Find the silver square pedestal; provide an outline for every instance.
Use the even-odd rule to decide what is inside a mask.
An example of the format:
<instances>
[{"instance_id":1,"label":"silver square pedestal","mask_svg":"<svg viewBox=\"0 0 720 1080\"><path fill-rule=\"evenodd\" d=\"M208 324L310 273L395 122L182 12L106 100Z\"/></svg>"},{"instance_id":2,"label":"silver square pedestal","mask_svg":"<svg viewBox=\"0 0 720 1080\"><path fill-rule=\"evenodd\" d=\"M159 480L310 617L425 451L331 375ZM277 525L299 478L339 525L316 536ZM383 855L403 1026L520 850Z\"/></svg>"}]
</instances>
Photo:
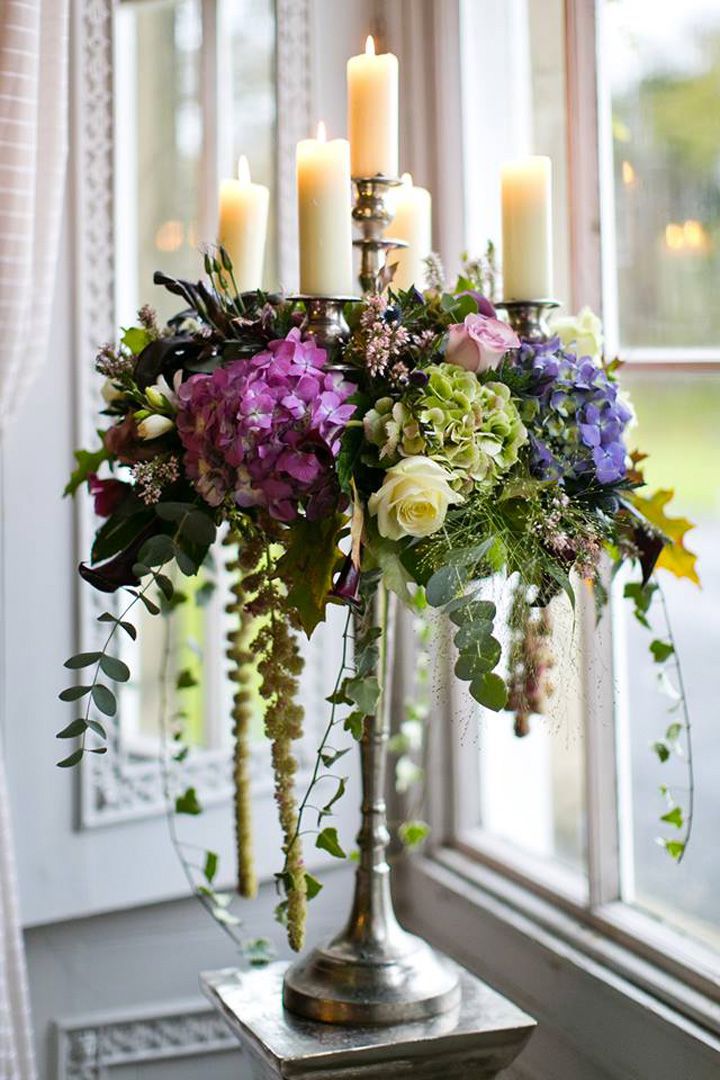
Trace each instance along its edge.
<instances>
[{"instance_id":1,"label":"silver square pedestal","mask_svg":"<svg viewBox=\"0 0 720 1080\"><path fill-rule=\"evenodd\" d=\"M461 1003L454 1009L429 1020L381 1027L337 1026L301 1019L282 1009L282 979L288 964L279 962L264 968L241 972L233 968L204 974L200 978L202 990L228 1023L245 1052L248 1072L242 1074L242 1080L277 1080L281 1077L296 1080L381 1080L413 1076L413 1080L479 1080L494 1077L515 1059L534 1030L536 1021L468 972L459 968L462 991Z\"/></svg>"}]
</instances>

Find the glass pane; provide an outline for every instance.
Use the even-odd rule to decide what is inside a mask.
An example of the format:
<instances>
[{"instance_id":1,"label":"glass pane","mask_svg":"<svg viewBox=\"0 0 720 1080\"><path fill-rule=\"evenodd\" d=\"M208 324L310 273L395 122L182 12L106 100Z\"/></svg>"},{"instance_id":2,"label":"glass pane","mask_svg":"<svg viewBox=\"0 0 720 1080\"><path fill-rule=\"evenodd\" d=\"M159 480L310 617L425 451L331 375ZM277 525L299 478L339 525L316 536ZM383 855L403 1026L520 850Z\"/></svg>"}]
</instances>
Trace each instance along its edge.
<instances>
[{"instance_id":1,"label":"glass pane","mask_svg":"<svg viewBox=\"0 0 720 1080\"><path fill-rule=\"evenodd\" d=\"M553 167L553 229L554 293L560 300L570 296L568 199L566 89L564 44L565 24L563 0L463 0L461 7L461 46L466 237L467 249L472 256L482 255L489 239L501 250L500 198L501 165L516 157L532 154L550 155Z\"/></svg>"},{"instance_id":2,"label":"glass pane","mask_svg":"<svg viewBox=\"0 0 720 1080\"><path fill-rule=\"evenodd\" d=\"M620 347L716 347L720 345L720 310L714 300L720 265L720 9L717 0L688 0L681 4L658 5L655 0L601 0L599 57L607 90L601 126L612 145L603 148L608 162L606 179L607 217L608 292L617 304Z\"/></svg>"},{"instance_id":3,"label":"glass pane","mask_svg":"<svg viewBox=\"0 0 720 1080\"><path fill-rule=\"evenodd\" d=\"M564 41L565 21L563 0L465 0L461 5L461 38L465 172L466 245L472 256L483 253L487 240L500 241L500 175L503 162L529 153L548 154L553 161L554 293L561 298L569 296L569 223L567 217L567 131ZM481 827L486 837L580 871L584 866L584 755L581 720L581 693L571 615L563 603L554 604L556 666L550 676L557 689L544 717L532 716L528 737L515 737L511 713L480 715L468 696L466 742L478 752L479 792L468 793L469 828ZM495 588L497 607L508 609L511 589L499 583Z\"/></svg>"},{"instance_id":4,"label":"glass pane","mask_svg":"<svg viewBox=\"0 0 720 1080\"><path fill-rule=\"evenodd\" d=\"M622 601L615 605L624 641L622 679L630 752L632 828L626 831L634 880L624 882L627 899L720 946L720 864L717 858L717 838L720 827L720 752L717 731L717 656L720 639L720 564L716 555L720 544L720 433L720 374L636 372L623 375L638 413L637 443L650 454L645 472L650 486L674 487L677 495L671 513L688 517L698 525L688 538L688 546L698 553L702 590L661 570L659 575L667 601L688 695L693 732L695 768L695 820L690 848L679 866L654 842L659 835L671 836L673 830L658 821L667 808L658 786L669 784L677 802L687 807L687 779L682 761L672 760L662 766L650 748L674 717L667 714L668 700L658 689L656 672L648 652L651 635L626 614ZM658 611L653 623L662 630Z\"/></svg>"},{"instance_id":5,"label":"glass pane","mask_svg":"<svg viewBox=\"0 0 720 1080\"><path fill-rule=\"evenodd\" d=\"M515 733L515 716L508 711L500 714L482 713L477 740L479 759L479 824L485 832L543 859L550 859L575 871L584 871L585 824L584 819L584 749L582 731L582 709L583 691L578 657L579 643L578 626L565 596L552 601L548 609L551 666L547 674L548 694L543 716L533 715L527 720L527 733L521 736ZM503 646L503 674L507 677L510 637L507 622L512 601L512 582L498 582L490 592L498 610L498 627L504 620L506 628L498 634Z\"/></svg>"},{"instance_id":6,"label":"glass pane","mask_svg":"<svg viewBox=\"0 0 720 1080\"><path fill-rule=\"evenodd\" d=\"M161 4L120 3L115 24L116 85L116 288L119 319L128 324L142 300L151 300L163 319L177 311L177 299L151 285L155 268L180 277L198 277L197 246L203 238L202 167L207 118L203 116L201 89L203 34L201 0L176 0Z\"/></svg>"}]
</instances>

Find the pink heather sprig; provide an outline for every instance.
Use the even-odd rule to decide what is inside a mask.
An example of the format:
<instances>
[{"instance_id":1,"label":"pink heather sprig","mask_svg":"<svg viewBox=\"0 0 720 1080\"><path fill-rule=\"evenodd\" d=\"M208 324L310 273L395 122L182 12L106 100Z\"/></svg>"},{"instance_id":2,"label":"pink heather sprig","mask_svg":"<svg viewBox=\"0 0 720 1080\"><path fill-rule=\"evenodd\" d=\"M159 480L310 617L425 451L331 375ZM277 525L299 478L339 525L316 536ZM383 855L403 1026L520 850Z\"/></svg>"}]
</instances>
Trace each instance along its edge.
<instances>
[{"instance_id":1,"label":"pink heather sprig","mask_svg":"<svg viewBox=\"0 0 720 1080\"><path fill-rule=\"evenodd\" d=\"M238 360L207 375L195 375L180 388L177 427L185 449L185 464L200 493L210 505L217 506L229 495L240 507L262 506L277 520L288 522L296 519L302 507L309 519L318 519L334 506L338 497L334 466L344 428L355 408L346 402L354 388L337 373L324 371L327 355L312 339L303 341L297 327L283 339L270 342L267 350L248 360Z\"/></svg>"},{"instance_id":2,"label":"pink heather sprig","mask_svg":"<svg viewBox=\"0 0 720 1080\"><path fill-rule=\"evenodd\" d=\"M398 358L411 342L411 336L404 326L388 316L388 302L383 296L374 295L367 298L360 320L364 338L363 349L363 359L369 373L373 377L387 376L400 385L406 381L410 372L404 362Z\"/></svg>"}]
</instances>

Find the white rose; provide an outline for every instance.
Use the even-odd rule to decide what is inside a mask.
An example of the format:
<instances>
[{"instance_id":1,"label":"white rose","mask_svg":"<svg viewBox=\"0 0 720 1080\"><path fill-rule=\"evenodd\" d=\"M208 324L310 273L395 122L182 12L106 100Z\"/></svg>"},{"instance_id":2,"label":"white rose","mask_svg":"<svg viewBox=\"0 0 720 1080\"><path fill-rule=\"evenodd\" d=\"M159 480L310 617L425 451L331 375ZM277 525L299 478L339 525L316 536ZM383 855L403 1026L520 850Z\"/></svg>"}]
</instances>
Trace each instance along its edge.
<instances>
[{"instance_id":1,"label":"white rose","mask_svg":"<svg viewBox=\"0 0 720 1080\"><path fill-rule=\"evenodd\" d=\"M141 439L148 441L155 439L165 434L174 427L174 422L167 417L156 414L151 414L137 424L137 432Z\"/></svg>"},{"instance_id":2,"label":"white rose","mask_svg":"<svg viewBox=\"0 0 720 1080\"><path fill-rule=\"evenodd\" d=\"M588 356L597 361L601 360L603 349L602 321L593 313L590 308L586 306L575 316L564 317L554 319L551 324L552 332L560 337L562 345L580 357Z\"/></svg>"},{"instance_id":3,"label":"white rose","mask_svg":"<svg viewBox=\"0 0 720 1080\"><path fill-rule=\"evenodd\" d=\"M371 515L377 516L378 530L382 536L392 540L398 540L406 536L423 537L434 533L442 527L449 505L464 502L463 497L450 487L451 473L436 462L424 456L409 456L386 471L382 487L369 498L368 508Z\"/></svg>"}]
</instances>

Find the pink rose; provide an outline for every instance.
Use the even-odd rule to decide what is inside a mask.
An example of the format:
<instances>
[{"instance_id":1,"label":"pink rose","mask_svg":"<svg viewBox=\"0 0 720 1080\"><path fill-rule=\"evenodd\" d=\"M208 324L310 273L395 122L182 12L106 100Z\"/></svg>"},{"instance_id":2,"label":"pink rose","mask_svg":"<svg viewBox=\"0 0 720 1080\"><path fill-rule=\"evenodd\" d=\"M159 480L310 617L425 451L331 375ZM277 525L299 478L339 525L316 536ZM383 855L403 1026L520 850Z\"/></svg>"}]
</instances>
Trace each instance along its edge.
<instances>
[{"instance_id":1,"label":"pink rose","mask_svg":"<svg viewBox=\"0 0 720 1080\"><path fill-rule=\"evenodd\" d=\"M445 357L446 361L476 373L495 367L508 350L520 347L520 340L510 326L500 320L481 314L468 314L463 323L453 324L449 327L449 334Z\"/></svg>"}]
</instances>

